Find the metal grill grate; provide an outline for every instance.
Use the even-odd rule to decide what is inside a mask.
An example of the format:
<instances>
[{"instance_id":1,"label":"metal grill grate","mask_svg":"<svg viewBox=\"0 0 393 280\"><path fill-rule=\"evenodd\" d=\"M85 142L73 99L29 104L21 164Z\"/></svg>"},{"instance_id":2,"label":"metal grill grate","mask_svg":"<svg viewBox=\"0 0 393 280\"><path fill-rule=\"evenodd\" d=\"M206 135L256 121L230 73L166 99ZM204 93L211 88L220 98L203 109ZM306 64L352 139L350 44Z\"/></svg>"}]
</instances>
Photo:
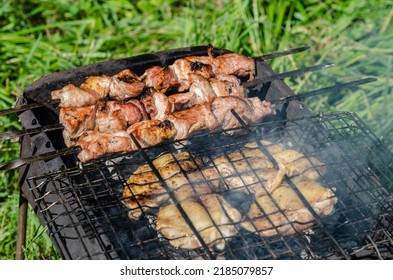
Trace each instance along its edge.
<instances>
[{"instance_id":1,"label":"metal grill grate","mask_svg":"<svg viewBox=\"0 0 393 280\"><path fill-rule=\"evenodd\" d=\"M393 258L393 198L387 189L393 189L393 174L392 155L355 114L346 113L330 114L304 117L290 120L269 122L242 128L243 136L228 137L220 133L200 134L182 141L169 142L159 146L120 156L112 156L83 165L37 176L29 176L25 181L36 203L36 210L48 227L48 231L57 242L57 246L64 258L98 259L283 259L334 259ZM288 236L279 234L267 238L241 228L240 222L233 223L238 233L233 237L226 237L224 241L225 247L222 251L208 244L201 238L202 248L192 250L175 248L156 228L157 209L144 208L140 220L133 220L128 217L129 209L123 203L122 194L127 185L127 179L140 165L149 164L168 193L172 193L170 202L180 205L152 162L161 153L177 154L181 151L187 151L193 161L202 160L204 166L211 165L215 157L224 156L230 160L230 153L239 152L246 143L257 142L262 139L281 144L285 147L302 152L307 158L316 157L325 165L326 172L319 181L322 185L335 191L338 200L333 214L323 218L317 217L313 227L305 232ZM252 194L246 190L250 187L244 180L235 191L223 188L216 192L221 195L244 216L252 201ZM267 154L269 145L259 144L258 149ZM311 213L316 214L309 204L305 203ZM225 180L226 174L220 173L221 179ZM190 224L197 236L199 232ZM241 179L243 174L234 174ZM187 176L188 172L183 170L183 175ZM195 190L197 185L190 182ZM287 177L291 186L296 188Z\"/></svg>"}]
</instances>

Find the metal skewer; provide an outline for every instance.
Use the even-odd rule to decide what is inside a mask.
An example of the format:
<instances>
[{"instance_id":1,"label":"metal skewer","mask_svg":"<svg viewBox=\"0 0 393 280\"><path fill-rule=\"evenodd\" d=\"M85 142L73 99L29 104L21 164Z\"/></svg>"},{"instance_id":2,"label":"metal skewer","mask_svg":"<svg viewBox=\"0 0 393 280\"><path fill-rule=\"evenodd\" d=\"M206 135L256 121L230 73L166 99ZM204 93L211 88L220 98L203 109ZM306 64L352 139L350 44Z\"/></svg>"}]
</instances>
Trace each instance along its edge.
<instances>
[{"instance_id":1,"label":"metal skewer","mask_svg":"<svg viewBox=\"0 0 393 280\"><path fill-rule=\"evenodd\" d=\"M308 97L320 95L331 92L336 90L340 90L344 88L354 88L359 86L360 85L376 81L378 80L375 78L365 78L363 79L362 79L350 82L342 83L338 83L333 86L331 86L319 89L301 93L294 95L283 97L278 99L270 100L270 102L275 103L279 103L286 102L294 100L301 100Z\"/></svg>"}]
</instances>

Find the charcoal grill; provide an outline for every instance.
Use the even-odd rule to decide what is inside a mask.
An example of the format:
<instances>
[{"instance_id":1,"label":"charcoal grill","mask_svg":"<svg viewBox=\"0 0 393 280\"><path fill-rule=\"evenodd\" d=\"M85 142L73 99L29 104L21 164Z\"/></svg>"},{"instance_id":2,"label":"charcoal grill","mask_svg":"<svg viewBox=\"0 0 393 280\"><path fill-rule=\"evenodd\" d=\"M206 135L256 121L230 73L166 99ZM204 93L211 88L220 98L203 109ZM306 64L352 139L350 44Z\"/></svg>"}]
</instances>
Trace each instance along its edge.
<instances>
[{"instance_id":1,"label":"charcoal grill","mask_svg":"<svg viewBox=\"0 0 393 280\"><path fill-rule=\"evenodd\" d=\"M335 113L315 115L300 101L293 100L277 105L277 115L265 119L261 124L239 127L240 136L233 137L225 136L221 132L197 134L187 139L168 142L132 153L111 155L85 164L80 164L74 154L57 156L44 160L37 160L20 168L20 183L22 191L43 225L47 227L50 237L63 259L378 259L393 259L393 196L387 191L393 187L393 156L364 123L354 113ZM138 221L131 220L121 198L128 177L139 166L147 163L151 165L154 158L163 153L176 153L186 151L194 158L210 160L216 155L225 155L238 150L245 143L262 139L271 141L302 152L308 157L317 157L326 167L327 172L320 180L324 186L335 190L338 200L333 214L323 218L316 216L315 225L309 230L289 236L279 234L269 237L264 237L245 230L237 223L238 235L225 240L225 247L222 251L203 243L199 249L192 250L175 248L156 230L154 210L145 212ZM71 83L79 85L90 75L112 75L127 68L140 75L150 66L171 64L175 59L191 55L207 55L207 46L200 46L160 52L84 66L68 71L52 74L39 80L26 89L18 102L18 106L49 100L51 91ZM21 159L50 152L55 153L65 147L60 130L52 130L21 137ZM20 113L19 117L24 128L47 127L58 123L58 110L49 105ZM276 80L254 88L253 93L268 100L295 95L282 80ZM221 194L236 206L249 200L246 195L223 190ZM275 74L267 62L260 60L257 64L257 77ZM219 55L231 51L215 48L214 54ZM269 154L265 146L259 145L262 152Z\"/></svg>"}]
</instances>

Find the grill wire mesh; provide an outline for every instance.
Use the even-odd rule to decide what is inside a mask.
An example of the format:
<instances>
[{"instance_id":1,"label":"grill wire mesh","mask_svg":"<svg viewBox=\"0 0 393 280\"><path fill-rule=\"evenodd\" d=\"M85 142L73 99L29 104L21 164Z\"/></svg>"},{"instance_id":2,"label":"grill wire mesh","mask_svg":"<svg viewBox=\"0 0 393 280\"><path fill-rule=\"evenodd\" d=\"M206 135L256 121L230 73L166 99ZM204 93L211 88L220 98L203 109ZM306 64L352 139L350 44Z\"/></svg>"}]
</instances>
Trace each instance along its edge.
<instances>
[{"instance_id":1,"label":"grill wire mesh","mask_svg":"<svg viewBox=\"0 0 393 280\"><path fill-rule=\"evenodd\" d=\"M37 204L37 212L43 216L51 236L55 236L63 244L59 244L64 258L70 258L71 253L67 252L67 242L78 240L80 259L345 259L378 258L389 259L393 257L393 199L388 190L393 188L393 178L392 155L354 113L335 113L271 123L267 122L253 126L241 128L242 136L229 137L219 133L199 134L185 140L165 143L159 146L127 154L111 156L82 165L43 175L25 178L30 190ZM333 189L338 200L334 212L329 217L317 217L312 229L292 235L276 234L268 238L246 230L237 221L234 225L238 232L235 236L224 240L225 248L220 250L203 242L201 248L192 250L176 248L156 229L156 209L144 208L140 220L129 219L129 210L122 201L122 194L127 185L127 179L139 166L151 163L161 153L175 154L186 150L194 161L201 159L205 165L211 163L215 157L237 152L247 143L258 142L262 139L302 152L307 158L316 157L326 167L326 173L318 181L325 187ZM223 188L219 193L244 216L252 200L247 192L248 184L244 184L235 191ZM259 148L266 154L268 146L260 144ZM68 223L60 222L65 216ZM170 188L162 181L169 193Z\"/></svg>"}]
</instances>

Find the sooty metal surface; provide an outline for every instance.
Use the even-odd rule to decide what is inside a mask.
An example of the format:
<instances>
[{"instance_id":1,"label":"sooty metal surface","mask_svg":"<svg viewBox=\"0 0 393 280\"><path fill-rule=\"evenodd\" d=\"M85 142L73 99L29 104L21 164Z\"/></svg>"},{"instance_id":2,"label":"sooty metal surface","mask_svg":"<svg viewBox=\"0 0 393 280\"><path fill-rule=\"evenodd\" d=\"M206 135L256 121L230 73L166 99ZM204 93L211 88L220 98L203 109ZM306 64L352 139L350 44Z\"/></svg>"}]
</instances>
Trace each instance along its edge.
<instances>
[{"instance_id":1,"label":"sooty metal surface","mask_svg":"<svg viewBox=\"0 0 393 280\"><path fill-rule=\"evenodd\" d=\"M241 128L241 136L231 137L218 133L199 134L185 140L165 143L159 146L131 153L111 156L85 164L79 164L75 156L71 155L46 161L38 161L21 168L20 182L23 191L43 224L48 227L48 232L63 258L68 259L274 259L326 259L393 258L393 199L388 189L393 187L392 155L354 114L344 113L313 116L301 102L292 101L277 108L277 115L273 118L266 118L262 124ZM246 143L259 143L261 139L280 144L284 147L301 152L310 163L315 156L326 170L317 181L322 185L334 191L338 200L333 213L327 217L319 217L308 202L303 200L307 210L313 214L313 226L307 231L291 235L277 234L266 236L245 230L242 226L242 220L229 224L236 229L236 235L222 239L223 249L203 241L194 223L188 224L202 244L198 249L176 249L157 228L157 212L161 207L143 208L140 219L131 219L122 195L130 175L142 165L149 164L166 192L170 194L166 202L181 206L166 182L152 163L155 158L164 153L175 155L181 152L187 152L193 161L202 161L204 167L211 165L215 158L221 156L229 157L230 153L239 152ZM153 65L165 65L180 57L191 55L206 55L206 47L194 47L87 66L63 73L52 75L39 81L27 89L19 103L49 100L49 91L63 87L68 83L80 84L88 75L113 74L127 68L141 74L142 70ZM56 150L65 147L60 132L49 132L23 137L22 142L22 157ZM226 174L220 172L222 188L214 192L221 196L244 217L254 201L254 195L245 181L235 190L225 187ZM24 128L37 127L59 122L55 108L39 108L19 114ZM260 98L272 99L293 94L281 80L257 88ZM264 61L257 64L257 75L263 75L274 73ZM258 144L258 149L269 157L269 144ZM285 181L296 190L296 186L288 176ZM231 174L237 178L242 178L242 174ZM186 221L191 222L187 215L183 216ZM182 174L187 177L187 172L183 170ZM195 192L197 187L190 183ZM221 53L228 51L217 49ZM180 169L181 163L176 162Z\"/></svg>"}]
</instances>

